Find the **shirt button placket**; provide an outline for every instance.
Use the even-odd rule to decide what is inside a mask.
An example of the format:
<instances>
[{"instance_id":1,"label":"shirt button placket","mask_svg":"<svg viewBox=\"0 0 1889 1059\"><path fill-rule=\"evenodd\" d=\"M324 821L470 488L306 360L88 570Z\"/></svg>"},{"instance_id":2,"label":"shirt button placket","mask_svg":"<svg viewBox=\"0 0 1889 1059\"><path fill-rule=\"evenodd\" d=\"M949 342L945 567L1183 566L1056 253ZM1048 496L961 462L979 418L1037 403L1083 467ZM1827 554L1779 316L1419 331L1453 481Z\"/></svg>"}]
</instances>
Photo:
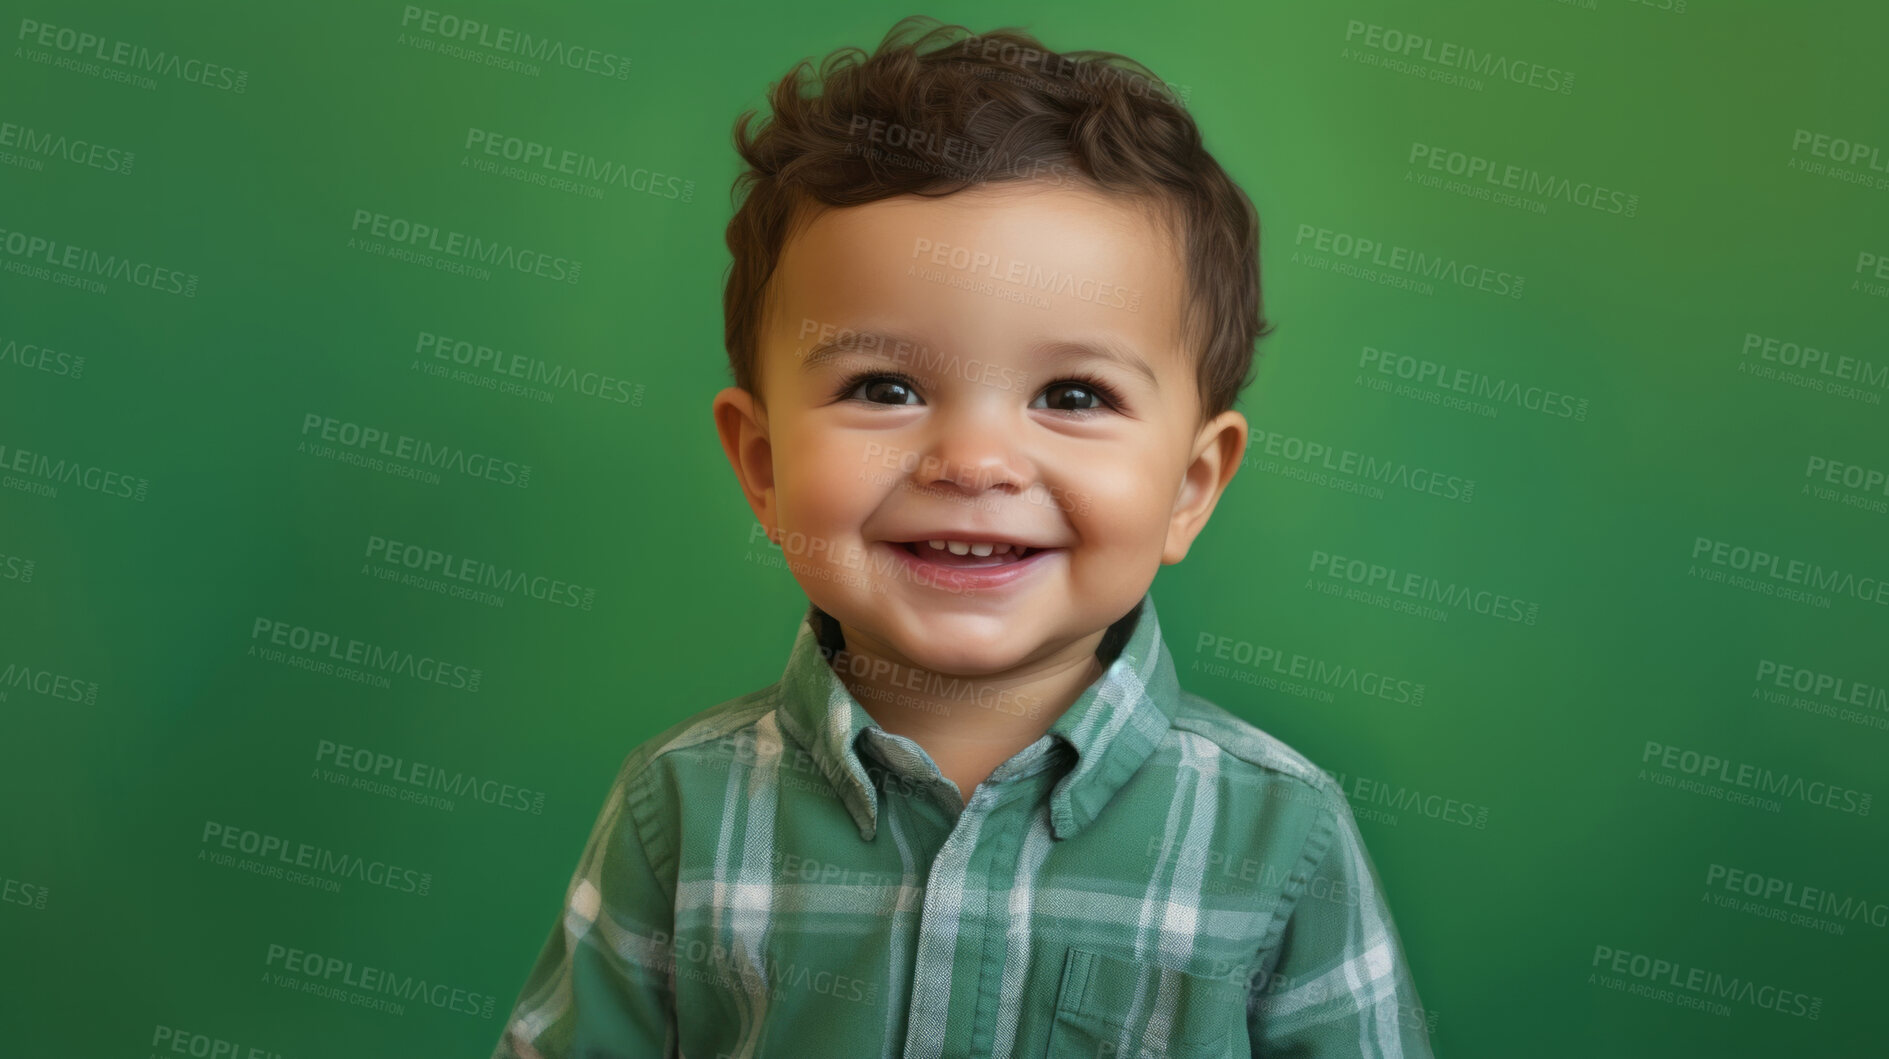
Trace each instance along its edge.
<instances>
[{"instance_id":1,"label":"shirt button placket","mask_svg":"<svg viewBox=\"0 0 1889 1059\"><path fill-rule=\"evenodd\" d=\"M982 952L985 887L971 887L970 869L995 793L991 787L981 784L967 803L935 858L927 880L916 955L904 1059L944 1059L948 1032L958 1029L951 1020L956 1016L967 1036L972 1029L964 1012L975 1009L977 982L968 983L963 1003L958 1003L953 975L959 944L968 942L972 953ZM975 907L966 907L967 901L976 901Z\"/></svg>"}]
</instances>

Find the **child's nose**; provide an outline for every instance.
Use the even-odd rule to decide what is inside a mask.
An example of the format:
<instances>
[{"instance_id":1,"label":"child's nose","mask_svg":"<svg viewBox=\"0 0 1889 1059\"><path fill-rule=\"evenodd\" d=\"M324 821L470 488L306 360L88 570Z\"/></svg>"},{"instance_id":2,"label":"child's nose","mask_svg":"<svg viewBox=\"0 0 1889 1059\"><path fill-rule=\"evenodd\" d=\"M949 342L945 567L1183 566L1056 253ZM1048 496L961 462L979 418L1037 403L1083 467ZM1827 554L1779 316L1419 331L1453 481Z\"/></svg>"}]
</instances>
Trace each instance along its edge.
<instances>
[{"instance_id":1,"label":"child's nose","mask_svg":"<svg viewBox=\"0 0 1889 1059\"><path fill-rule=\"evenodd\" d=\"M943 429L925 450L913 474L919 485L937 487L953 487L969 493L981 493L994 489L1020 493L1026 489L1034 477L1033 467L1010 432L985 426L967 429Z\"/></svg>"}]
</instances>

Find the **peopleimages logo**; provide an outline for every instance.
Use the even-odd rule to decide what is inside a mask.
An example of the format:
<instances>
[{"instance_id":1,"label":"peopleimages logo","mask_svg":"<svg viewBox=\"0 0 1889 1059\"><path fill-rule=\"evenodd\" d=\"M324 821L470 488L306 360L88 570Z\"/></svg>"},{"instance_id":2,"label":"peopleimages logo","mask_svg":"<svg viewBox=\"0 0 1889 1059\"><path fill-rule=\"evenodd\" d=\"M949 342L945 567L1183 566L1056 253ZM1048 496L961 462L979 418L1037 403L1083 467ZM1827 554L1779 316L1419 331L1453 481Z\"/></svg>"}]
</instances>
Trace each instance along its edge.
<instances>
[{"instance_id":1,"label":"peopleimages logo","mask_svg":"<svg viewBox=\"0 0 1889 1059\"><path fill-rule=\"evenodd\" d=\"M1587 181L1576 181L1530 168L1413 140L1407 160L1409 164L1479 185L1541 199L1559 201L1605 213L1634 217L1640 196Z\"/></svg>"},{"instance_id":2,"label":"peopleimages logo","mask_svg":"<svg viewBox=\"0 0 1889 1059\"><path fill-rule=\"evenodd\" d=\"M24 370L36 371L76 381L83 378L87 359L84 353L76 354L54 349L39 343L9 335L0 335L0 364L10 364Z\"/></svg>"},{"instance_id":3,"label":"peopleimages logo","mask_svg":"<svg viewBox=\"0 0 1889 1059\"><path fill-rule=\"evenodd\" d=\"M56 158L78 165L127 176L132 170L136 155L134 151L6 121L0 121L0 148L20 151L33 159ZM16 164L6 152L0 151L0 162ZM28 164L36 171L44 167L36 164Z\"/></svg>"},{"instance_id":4,"label":"peopleimages logo","mask_svg":"<svg viewBox=\"0 0 1889 1059\"><path fill-rule=\"evenodd\" d=\"M45 910L50 888L9 877L0 877L0 904L8 904L36 910Z\"/></svg>"},{"instance_id":5,"label":"peopleimages logo","mask_svg":"<svg viewBox=\"0 0 1889 1059\"><path fill-rule=\"evenodd\" d=\"M579 281L583 269L580 261L452 230L443 230L432 225L363 208L355 208L349 230L357 235L381 239L428 259L420 263L433 268L431 253L573 284Z\"/></svg>"},{"instance_id":6,"label":"peopleimages logo","mask_svg":"<svg viewBox=\"0 0 1889 1059\"><path fill-rule=\"evenodd\" d=\"M5 487L46 496L56 496L60 485L70 485L99 494L142 502L148 498L149 480L93 464L52 456L0 442L0 472L6 472Z\"/></svg>"},{"instance_id":7,"label":"peopleimages logo","mask_svg":"<svg viewBox=\"0 0 1889 1059\"><path fill-rule=\"evenodd\" d=\"M418 1002L450 1012L489 1018L493 1015L496 997L441 982L271 942L266 948L265 967L277 986L300 987L302 991L359 1006L378 1008L404 1014L404 1008L394 1001ZM286 976L300 976L300 982Z\"/></svg>"},{"instance_id":8,"label":"peopleimages logo","mask_svg":"<svg viewBox=\"0 0 1889 1059\"><path fill-rule=\"evenodd\" d=\"M1873 708L1889 712L1889 688L1762 658L1757 665L1755 680L1843 704Z\"/></svg>"},{"instance_id":9,"label":"peopleimages logo","mask_svg":"<svg viewBox=\"0 0 1889 1059\"><path fill-rule=\"evenodd\" d=\"M1791 558L1713 538L1697 536L1690 557L1695 561L1793 586L1802 586L1881 605L1889 605L1889 579L1864 575ZM1757 582L1766 588L1771 588L1769 582Z\"/></svg>"},{"instance_id":10,"label":"peopleimages logo","mask_svg":"<svg viewBox=\"0 0 1889 1059\"><path fill-rule=\"evenodd\" d=\"M155 1055L187 1055L197 1059L286 1059L282 1053L260 1045L245 1045L238 1041L195 1030L176 1027L160 1023L155 1025L149 1045Z\"/></svg>"},{"instance_id":11,"label":"peopleimages logo","mask_svg":"<svg viewBox=\"0 0 1889 1059\"><path fill-rule=\"evenodd\" d=\"M94 293L105 293L106 289L97 279L119 280L156 292L194 298L198 293L199 277L194 273L187 273L151 262L102 252L42 235L0 228L0 250L6 270L24 272L39 268L38 276L58 282L87 281L83 285ZM65 270L58 274L46 273L47 268ZM64 278L64 271L77 274Z\"/></svg>"},{"instance_id":12,"label":"peopleimages logo","mask_svg":"<svg viewBox=\"0 0 1889 1059\"><path fill-rule=\"evenodd\" d=\"M402 676L451 688L477 693L483 676L482 669L371 642L364 641L259 615L252 624L250 653L300 668L310 668L325 674L335 673L352 679L381 678L380 686L385 686L385 676Z\"/></svg>"},{"instance_id":13,"label":"peopleimages logo","mask_svg":"<svg viewBox=\"0 0 1889 1059\"><path fill-rule=\"evenodd\" d=\"M85 680L49 669L28 664L9 661L0 670L0 702L6 701L9 691L25 691L49 698L90 706L96 705L100 686L98 682Z\"/></svg>"},{"instance_id":14,"label":"peopleimages logo","mask_svg":"<svg viewBox=\"0 0 1889 1059\"><path fill-rule=\"evenodd\" d=\"M1818 375L1838 382L1854 382L1879 390L1889 390L1889 362L1880 363L1774 336L1746 332L1742 339L1741 357L1775 363L1785 368ZM1746 370L1743 362L1739 370Z\"/></svg>"},{"instance_id":15,"label":"peopleimages logo","mask_svg":"<svg viewBox=\"0 0 1889 1059\"><path fill-rule=\"evenodd\" d=\"M1484 616L1529 625L1537 624L1541 604L1502 593L1435 578L1418 572L1313 549L1307 570L1335 580L1430 603L1438 603Z\"/></svg>"},{"instance_id":16,"label":"peopleimages logo","mask_svg":"<svg viewBox=\"0 0 1889 1059\"><path fill-rule=\"evenodd\" d=\"M692 201L694 181L560 147L476 127L468 127L463 149L545 172L606 185L611 185L685 203Z\"/></svg>"},{"instance_id":17,"label":"peopleimages logo","mask_svg":"<svg viewBox=\"0 0 1889 1059\"><path fill-rule=\"evenodd\" d=\"M1861 921L1879 928L1889 927L1889 904L1837 893L1822 888L1712 862L1707 868L1705 885L1722 889L1729 894L1738 894L1840 920Z\"/></svg>"},{"instance_id":18,"label":"peopleimages logo","mask_svg":"<svg viewBox=\"0 0 1889 1059\"><path fill-rule=\"evenodd\" d=\"M1369 697L1377 697L1401 704L1421 705L1426 689L1425 684L1351 665L1305 655L1265 643L1255 643L1203 630L1196 639L1195 654L1210 653L1214 659L1265 669L1273 673L1329 688L1351 691ZM1201 667L1197 658L1195 668Z\"/></svg>"},{"instance_id":19,"label":"peopleimages logo","mask_svg":"<svg viewBox=\"0 0 1889 1059\"><path fill-rule=\"evenodd\" d=\"M1589 408L1588 398L1546 387L1526 384L1425 358L1363 345L1357 367L1421 387L1468 396L1472 399L1576 421L1586 421Z\"/></svg>"},{"instance_id":20,"label":"peopleimages logo","mask_svg":"<svg viewBox=\"0 0 1889 1059\"><path fill-rule=\"evenodd\" d=\"M1344 772L1320 769L1346 799L1356 817L1394 825L1397 821L1396 812L1411 812L1429 819L1479 830L1487 830L1489 807L1442 794L1360 775L1352 776Z\"/></svg>"},{"instance_id":21,"label":"peopleimages logo","mask_svg":"<svg viewBox=\"0 0 1889 1059\"><path fill-rule=\"evenodd\" d=\"M218 821L205 820L198 859L226 866L237 866L236 853L246 856L240 867L253 873L307 885L329 892L339 892L341 880L352 880L402 893L428 896L433 882L432 873Z\"/></svg>"},{"instance_id":22,"label":"peopleimages logo","mask_svg":"<svg viewBox=\"0 0 1889 1059\"><path fill-rule=\"evenodd\" d=\"M1666 985L1690 995L1692 1002L1683 1002L1664 990L1644 992L1632 989L1625 990L1688 1008L1719 1000L1732 1000L1784 1014L1818 1020L1824 1003L1823 998L1750 980L1602 944L1595 947L1590 967L1630 977L1648 986ZM1596 975L1590 972L1589 983L1596 983Z\"/></svg>"},{"instance_id":23,"label":"peopleimages logo","mask_svg":"<svg viewBox=\"0 0 1889 1059\"><path fill-rule=\"evenodd\" d=\"M1464 71L1560 94L1571 94L1575 82L1572 72L1463 45L1351 18L1347 23L1344 41L1381 51L1405 60L1420 61L1438 67Z\"/></svg>"},{"instance_id":24,"label":"peopleimages logo","mask_svg":"<svg viewBox=\"0 0 1889 1059\"><path fill-rule=\"evenodd\" d=\"M1643 746L1642 763L1671 774L1688 777L1699 782L1721 784L1739 791L1775 795L1858 816L1869 816L1873 802L1873 794L1785 772L1775 772L1766 767L1740 762L1692 749L1647 740Z\"/></svg>"},{"instance_id":25,"label":"peopleimages logo","mask_svg":"<svg viewBox=\"0 0 1889 1059\"><path fill-rule=\"evenodd\" d=\"M1352 265L1365 265L1408 280L1435 280L1497 295L1520 299L1525 285L1524 276L1396 245L1349 233L1302 223L1296 229L1294 261L1303 253L1328 254L1342 262ZM1307 263L1317 268L1318 259L1309 259ZM1366 277L1383 283L1375 275Z\"/></svg>"},{"instance_id":26,"label":"peopleimages logo","mask_svg":"<svg viewBox=\"0 0 1889 1059\"><path fill-rule=\"evenodd\" d=\"M401 26L404 31L426 34L458 45L475 46L495 53L526 58L539 62L558 65L608 78L622 80L628 78L631 62L627 57L593 48L572 44L415 5L405 5L402 11Z\"/></svg>"},{"instance_id":27,"label":"peopleimages logo","mask_svg":"<svg viewBox=\"0 0 1889 1059\"><path fill-rule=\"evenodd\" d=\"M1873 171L1889 173L1889 158L1879 146L1834 136L1818 131L1796 128L1792 134L1791 151L1796 152L1808 149L1806 153L1841 164L1852 165Z\"/></svg>"},{"instance_id":28,"label":"peopleimages logo","mask_svg":"<svg viewBox=\"0 0 1889 1059\"><path fill-rule=\"evenodd\" d=\"M537 573L370 533L366 540L364 558L381 570L413 575L417 584L445 583L455 588L475 586L560 606L588 611L594 607L596 588Z\"/></svg>"},{"instance_id":29,"label":"peopleimages logo","mask_svg":"<svg viewBox=\"0 0 1889 1059\"><path fill-rule=\"evenodd\" d=\"M165 76L215 89L241 94L246 90L249 75L247 71L195 58L190 58L122 40L115 40L87 32L22 17L16 39L26 44L50 49L75 58L92 60L128 71Z\"/></svg>"},{"instance_id":30,"label":"peopleimages logo","mask_svg":"<svg viewBox=\"0 0 1889 1059\"><path fill-rule=\"evenodd\" d=\"M1466 503L1473 501L1476 481L1423 465L1413 465L1400 460L1363 453L1317 441L1257 428L1249 434L1246 454L1242 459L1242 467L1250 460L1259 458L1259 468L1270 473L1280 473L1279 460L1300 466L1284 468L1287 478L1310 473L1315 484L1325 484L1323 472L1355 479L1359 482L1390 486ZM1382 498L1382 490L1374 490L1377 497Z\"/></svg>"},{"instance_id":31,"label":"peopleimages logo","mask_svg":"<svg viewBox=\"0 0 1889 1059\"><path fill-rule=\"evenodd\" d=\"M398 784L413 791L432 791L533 815L542 815L546 793L492 778L384 752L319 738L314 757L317 766L330 765L340 772L387 783Z\"/></svg>"},{"instance_id":32,"label":"peopleimages logo","mask_svg":"<svg viewBox=\"0 0 1889 1059\"><path fill-rule=\"evenodd\" d=\"M443 470L519 488L528 488L533 465L435 442L315 412L304 413L301 431L303 438L313 437L333 448L355 452L378 460L389 459L409 462L433 470ZM324 451L315 451L316 455L331 455Z\"/></svg>"}]
</instances>

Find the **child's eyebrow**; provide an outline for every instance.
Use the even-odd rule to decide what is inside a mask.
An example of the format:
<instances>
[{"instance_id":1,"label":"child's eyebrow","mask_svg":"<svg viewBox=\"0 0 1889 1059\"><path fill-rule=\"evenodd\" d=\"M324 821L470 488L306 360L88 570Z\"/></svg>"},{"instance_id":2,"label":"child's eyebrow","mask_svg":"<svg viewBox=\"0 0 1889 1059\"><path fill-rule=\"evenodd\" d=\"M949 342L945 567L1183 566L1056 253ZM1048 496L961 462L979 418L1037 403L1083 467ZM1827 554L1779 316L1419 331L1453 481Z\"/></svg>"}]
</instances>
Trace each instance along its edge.
<instances>
[{"instance_id":1,"label":"child's eyebrow","mask_svg":"<svg viewBox=\"0 0 1889 1059\"><path fill-rule=\"evenodd\" d=\"M907 360L915 355L925 361L943 359L921 342L905 335L867 331L847 331L834 338L817 343L809 349L801 361L800 370L804 373L812 372L825 362L853 353ZM1054 364L1085 360L1105 360L1141 375L1158 391L1160 382L1145 358L1129 347L1107 339L1090 341L1066 340L1050 340L1033 345L1027 352L1032 359L1040 358Z\"/></svg>"},{"instance_id":2,"label":"child's eyebrow","mask_svg":"<svg viewBox=\"0 0 1889 1059\"><path fill-rule=\"evenodd\" d=\"M825 362L851 353L907 359L914 355L930 355L924 344L909 336L865 330L842 329L838 336L817 343L808 350L801 360L800 370L804 373L812 372Z\"/></svg>"},{"instance_id":3,"label":"child's eyebrow","mask_svg":"<svg viewBox=\"0 0 1889 1059\"><path fill-rule=\"evenodd\" d=\"M1079 360L1100 360L1109 361L1143 376L1158 391L1159 383L1156 374L1145 359L1129 346L1106 339L1091 341L1054 340L1034 345L1029 352L1034 356L1041 356L1056 364Z\"/></svg>"}]
</instances>

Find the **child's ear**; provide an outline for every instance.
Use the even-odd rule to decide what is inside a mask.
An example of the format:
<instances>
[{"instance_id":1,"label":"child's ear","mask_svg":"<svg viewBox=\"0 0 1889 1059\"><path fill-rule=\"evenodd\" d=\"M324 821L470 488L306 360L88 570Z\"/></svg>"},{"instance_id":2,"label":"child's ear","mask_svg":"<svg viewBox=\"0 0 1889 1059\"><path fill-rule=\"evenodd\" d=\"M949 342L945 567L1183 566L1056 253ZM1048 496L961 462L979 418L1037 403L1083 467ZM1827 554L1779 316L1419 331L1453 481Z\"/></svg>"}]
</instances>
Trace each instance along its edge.
<instances>
[{"instance_id":1,"label":"child's ear","mask_svg":"<svg viewBox=\"0 0 1889 1059\"><path fill-rule=\"evenodd\" d=\"M779 532L774 504L774 480L771 445L767 435L766 411L747 390L728 386L716 394L712 407L716 428L726 455L758 522L766 529L770 539L778 542Z\"/></svg>"},{"instance_id":2,"label":"child's ear","mask_svg":"<svg viewBox=\"0 0 1889 1059\"><path fill-rule=\"evenodd\" d=\"M1206 524L1220 497L1241 464L1247 443L1248 423L1241 413L1229 409L1202 426L1193 447L1193 458L1185 471L1162 553L1162 564L1175 564L1184 559L1194 539Z\"/></svg>"}]
</instances>

